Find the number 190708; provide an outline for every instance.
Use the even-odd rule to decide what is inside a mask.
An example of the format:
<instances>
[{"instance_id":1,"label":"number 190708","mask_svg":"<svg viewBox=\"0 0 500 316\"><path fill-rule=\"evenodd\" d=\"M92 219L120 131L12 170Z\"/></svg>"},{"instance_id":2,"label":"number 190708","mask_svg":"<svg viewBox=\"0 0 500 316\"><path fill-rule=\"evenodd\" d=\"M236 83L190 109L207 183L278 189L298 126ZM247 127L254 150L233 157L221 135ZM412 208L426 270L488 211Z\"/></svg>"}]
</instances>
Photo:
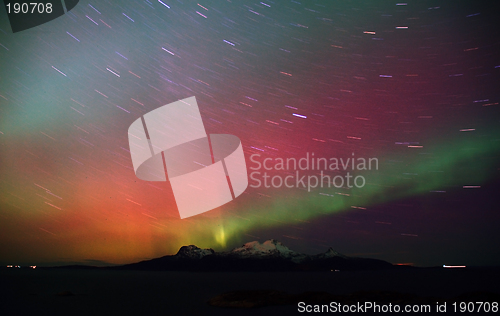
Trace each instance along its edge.
<instances>
[{"instance_id":1,"label":"number 190708","mask_svg":"<svg viewBox=\"0 0 500 316\"><path fill-rule=\"evenodd\" d=\"M451 305L453 306L453 311L456 312L486 312L486 313L490 312L497 313L499 310L499 303L497 302L455 302Z\"/></svg>"},{"instance_id":2,"label":"number 190708","mask_svg":"<svg viewBox=\"0 0 500 316\"><path fill-rule=\"evenodd\" d=\"M52 3L29 3L26 2L22 3L14 3L13 2L12 7L10 3L6 4L7 12L8 13L21 13L26 14L41 13L39 14L46 13L52 13Z\"/></svg>"}]
</instances>

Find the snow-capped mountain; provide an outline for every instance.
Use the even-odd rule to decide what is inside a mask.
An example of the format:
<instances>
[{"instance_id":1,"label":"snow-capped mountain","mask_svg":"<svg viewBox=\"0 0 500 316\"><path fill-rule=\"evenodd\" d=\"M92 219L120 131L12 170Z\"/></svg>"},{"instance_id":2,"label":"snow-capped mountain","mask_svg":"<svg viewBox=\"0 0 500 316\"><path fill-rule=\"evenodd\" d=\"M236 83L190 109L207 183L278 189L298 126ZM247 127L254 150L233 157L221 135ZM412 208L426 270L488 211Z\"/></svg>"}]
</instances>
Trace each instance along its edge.
<instances>
[{"instance_id":1,"label":"snow-capped mountain","mask_svg":"<svg viewBox=\"0 0 500 316\"><path fill-rule=\"evenodd\" d=\"M208 255L212 255L216 252L211 248L207 249L202 249L194 245L190 245L188 246L182 246L179 250L175 256L180 258L199 259L200 259Z\"/></svg>"},{"instance_id":2,"label":"snow-capped mountain","mask_svg":"<svg viewBox=\"0 0 500 316\"><path fill-rule=\"evenodd\" d=\"M259 255L263 255L275 253L286 255L294 252L280 242L274 239L270 239L261 244L257 241L248 242L241 247L235 248L231 251L234 254L238 254L244 256Z\"/></svg>"},{"instance_id":3,"label":"snow-capped mountain","mask_svg":"<svg viewBox=\"0 0 500 316\"><path fill-rule=\"evenodd\" d=\"M257 241L247 243L240 247L236 248L225 254L230 255L237 256L241 258L247 258L278 257L282 258L289 259L296 263L304 261L308 256L304 254L296 252L291 250L280 242L274 239L270 239L261 244Z\"/></svg>"},{"instance_id":4,"label":"snow-capped mountain","mask_svg":"<svg viewBox=\"0 0 500 316\"><path fill-rule=\"evenodd\" d=\"M180 248L177 254L126 265L114 268L119 269L160 270L215 271L287 271L308 270L323 271L346 270L384 269L394 267L389 263L381 260L349 257L341 254L330 248L326 252L315 255L308 255L296 252L290 249L277 240L271 239L262 243L255 241L249 242L230 251L222 252L216 252L212 249L203 249L194 245L184 246Z\"/></svg>"},{"instance_id":5,"label":"snow-capped mountain","mask_svg":"<svg viewBox=\"0 0 500 316\"><path fill-rule=\"evenodd\" d=\"M339 253L330 247L325 253L318 254L314 256L314 259L324 259L336 257L344 258L345 259L349 257Z\"/></svg>"}]
</instances>

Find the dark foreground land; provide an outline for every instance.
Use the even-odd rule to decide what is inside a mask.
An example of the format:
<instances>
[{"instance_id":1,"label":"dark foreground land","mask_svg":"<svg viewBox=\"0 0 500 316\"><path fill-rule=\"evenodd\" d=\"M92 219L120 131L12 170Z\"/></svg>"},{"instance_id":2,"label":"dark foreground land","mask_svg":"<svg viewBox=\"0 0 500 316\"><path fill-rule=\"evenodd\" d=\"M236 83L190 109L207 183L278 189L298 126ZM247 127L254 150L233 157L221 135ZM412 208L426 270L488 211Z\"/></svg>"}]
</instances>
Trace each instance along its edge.
<instances>
[{"instance_id":1,"label":"dark foreground land","mask_svg":"<svg viewBox=\"0 0 500 316\"><path fill-rule=\"evenodd\" d=\"M370 271L308 272L186 272L164 271L130 271L95 269L28 269L2 268L0 272L0 315L232 315L290 315L311 313L299 313L297 304L294 300L308 300L312 303L333 299L349 304L365 301L378 301L382 303L403 304L431 303L434 309L436 302L447 302L447 311L453 301L477 300L500 300L500 268L468 268L464 269L416 268ZM245 308L219 307L222 305L249 306L270 305L261 307Z\"/></svg>"}]
</instances>

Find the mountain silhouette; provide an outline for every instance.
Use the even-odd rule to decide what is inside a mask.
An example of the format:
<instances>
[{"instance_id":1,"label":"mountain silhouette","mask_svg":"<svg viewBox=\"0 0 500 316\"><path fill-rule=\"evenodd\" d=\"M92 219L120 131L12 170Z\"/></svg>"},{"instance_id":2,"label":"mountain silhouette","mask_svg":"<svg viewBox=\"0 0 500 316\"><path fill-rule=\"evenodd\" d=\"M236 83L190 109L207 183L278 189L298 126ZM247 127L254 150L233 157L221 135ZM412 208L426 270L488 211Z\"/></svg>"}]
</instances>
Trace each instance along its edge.
<instances>
[{"instance_id":1,"label":"mountain silhouette","mask_svg":"<svg viewBox=\"0 0 500 316\"><path fill-rule=\"evenodd\" d=\"M112 269L143 270L188 271L302 271L368 270L390 269L395 267L391 264L382 260L366 258L349 257L339 253L330 247L326 252L314 255L309 255L293 251L277 240L271 239L262 243L255 241L249 242L230 251L217 252L212 249L204 249L191 245L181 247L176 254L111 268Z\"/></svg>"}]
</instances>

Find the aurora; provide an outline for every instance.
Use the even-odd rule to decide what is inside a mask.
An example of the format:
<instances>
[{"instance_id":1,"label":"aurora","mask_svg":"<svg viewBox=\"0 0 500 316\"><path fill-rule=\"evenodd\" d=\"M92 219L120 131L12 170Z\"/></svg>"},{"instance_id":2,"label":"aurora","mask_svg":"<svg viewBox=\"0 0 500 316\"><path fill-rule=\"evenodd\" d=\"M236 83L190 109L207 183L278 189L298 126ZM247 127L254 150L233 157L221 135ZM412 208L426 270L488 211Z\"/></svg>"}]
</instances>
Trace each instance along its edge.
<instances>
[{"instance_id":1,"label":"aurora","mask_svg":"<svg viewBox=\"0 0 500 316\"><path fill-rule=\"evenodd\" d=\"M186 244L223 251L253 240L279 239L295 250L317 254L332 246L343 253L427 266L458 265L497 265L500 261L498 249L500 136L498 111L500 71L498 33L485 31L497 22L494 12L473 1L458 5L452 1L438 8L419 1L402 6L382 1L309 3L290 1L269 4L230 2L170 3L168 8L159 2L128 2L118 6L111 2L80 4L59 18L35 28L12 34L6 16L0 23L0 264L18 265L81 264L92 260L103 265L135 262L175 253ZM128 127L138 118L160 106L196 95L206 134L230 134L240 138L250 184L257 184L250 176L262 181L266 172L268 186L248 187L237 199L203 214L181 220L171 183L143 181L135 175L128 142Z\"/></svg>"}]
</instances>

